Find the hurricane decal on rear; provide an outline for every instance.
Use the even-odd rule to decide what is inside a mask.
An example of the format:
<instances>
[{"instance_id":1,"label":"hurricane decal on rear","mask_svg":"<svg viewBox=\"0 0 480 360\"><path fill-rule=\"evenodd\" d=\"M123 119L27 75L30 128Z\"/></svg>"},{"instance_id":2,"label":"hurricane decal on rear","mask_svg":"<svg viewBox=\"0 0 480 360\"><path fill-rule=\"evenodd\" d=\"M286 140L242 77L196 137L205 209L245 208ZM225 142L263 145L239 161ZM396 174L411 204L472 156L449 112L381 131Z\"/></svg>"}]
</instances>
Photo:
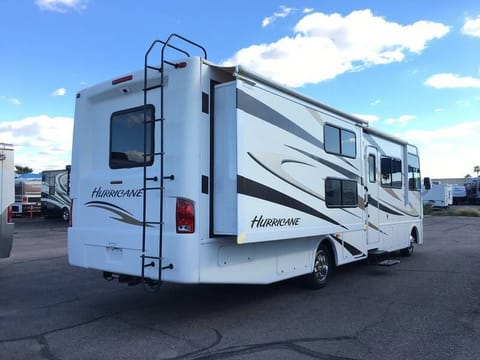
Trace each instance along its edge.
<instances>
[{"instance_id":1,"label":"hurricane decal on rear","mask_svg":"<svg viewBox=\"0 0 480 360\"><path fill-rule=\"evenodd\" d=\"M120 207L110 203L101 201L91 201L84 204L86 205L84 206L97 208L105 210L112 214L110 218L117 221L132 225L143 226L143 221L135 218L132 213ZM147 228L153 226L150 224L146 223Z\"/></svg>"}]
</instances>

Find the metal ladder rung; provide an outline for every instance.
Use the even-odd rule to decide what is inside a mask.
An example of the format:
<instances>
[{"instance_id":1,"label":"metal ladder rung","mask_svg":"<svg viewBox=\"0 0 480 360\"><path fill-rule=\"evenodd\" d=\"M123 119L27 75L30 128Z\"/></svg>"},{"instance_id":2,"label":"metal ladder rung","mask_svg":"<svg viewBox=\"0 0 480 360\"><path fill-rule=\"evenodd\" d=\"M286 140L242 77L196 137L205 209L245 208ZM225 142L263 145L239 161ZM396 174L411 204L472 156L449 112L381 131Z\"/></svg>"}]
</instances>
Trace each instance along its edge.
<instances>
[{"instance_id":1,"label":"metal ladder rung","mask_svg":"<svg viewBox=\"0 0 480 360\"><path fill-rule=\"evenodd\" d=\"M160 88L164 86L163 84L157 84L159 85L155 85L148 87L144 88L143 91L149 91L155 89Z\"/></svg>"},{"instance_id":2,"label":"metal ladder rung","mask_svg":"<svg viewBox=\"0 0 480 360\"><path fill-rule=\"evenodd\" d=\"M152 153L144 154L143 157L145 158L153 156L161 156L165 155L165 152L155 152L157 153Z\"/></svg>"},{"instance_id":3,"label":"metal ladder rung","mask_svg":"<svg viewBox=\"0 0 480 360\"><path fill-rule=\"evenodd\" d=\"M154 190L162 190L165 188L163 187L148 187L141 189L147 191Z\"/></svg>"},{"instance_id":4,"label":"metal ladder rung","mask_svg":"<svg viewBox=\"0 0 480 360\"><path fill-rule=\"evenodd\" d=\"M156 70L160 72L162 72L162 67L157 67L149 65L147 65L148 70L149 69Z\"/></svg>"},{"instance_id":5,"label":"metal ladder rung","mask_svg":"<svg viewBox=\"0 0 480 360\"><path fill-rule=\"evenodd\" d=\"M164 118L160 118L156 119L143 121L143 125L144 124L159 122L163 121L166 119Z\"/></svg>"}]
</instances>

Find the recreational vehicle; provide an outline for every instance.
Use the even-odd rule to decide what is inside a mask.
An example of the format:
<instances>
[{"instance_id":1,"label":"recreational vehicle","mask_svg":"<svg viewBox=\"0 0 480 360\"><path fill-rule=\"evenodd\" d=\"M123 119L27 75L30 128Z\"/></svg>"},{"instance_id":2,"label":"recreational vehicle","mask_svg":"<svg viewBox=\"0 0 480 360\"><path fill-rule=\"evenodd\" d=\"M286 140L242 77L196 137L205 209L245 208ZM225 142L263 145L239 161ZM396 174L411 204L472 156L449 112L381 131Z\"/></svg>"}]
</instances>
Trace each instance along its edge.
<instances>
[{"instance_id":1,"label":"recreational vehicle","mask_svg":"<svg viewBox=\"0 0 480 360\"><path fill-rule=\"evenodd\" d=\"M12 207L12 212L14 216L31 216L40 214L41 210L41 174L20 174L15 177L15 201Z\"/></svg>"},{"instance_id":2,"label":"recreational vehicle","mask_svg":"<svg viewBox=\"0 0 480 360\"><path fill-rule=\"evenodd\" d=\"M428 204L435 208L447 208L453 204L453 194L452 185L443 183L436 181L432 181L430 190L423 189L422 195L424 204Z\"/></svg>"},{"instance_id":3,"label":"recreational vehicle","mask_svg":"<svg viewBox=\"0 0 480 360\"><path fill-rule=\"evenodd\" d=\"M476 177L474 178L467 178L465 182L466 198L467 202L472 204L476 204L480 203L480 177Z\"/></svg>"},{"instance_id":4,"label":"recreational vehicle","mask_svg":"<svg viewBox=\"0 0 480 360\"><path fill-rule=\"evenodd\" d=\"M461 185L456 184L452 185L452 190L453 204L456 205L465 203L467 196L466 188L465 185Z\"/></svg>"},{"instance_id":5,"label":"recreational vehicle","mask_svg":"<svg viewBox=\"0 0 480 360\"><path fill-rule=\"evenodd\" d=\"M205 48L173 33L166 41L154 41L145 56L144 69L121 76L80 91L76 97L71 173L71 226L68 231L68 255L70 264L102 271L104 278L156 286L163 281L182 283L235 283L266 284L302 275L314 289L326 286L334 267L372 257L380 257L396 250L410 256L414 244L422 244L422 207L419 154L415 146L369 127L367 122L280 85L241 66L224 67L208 62ZM197 48L201 56L189 56Z\"/></svg>"},{"instance_id":6,"label":"recreational vehicle","mask_svg":"<svg viewBox=\"0 0 480 360\"><path fill-rule=\"evenodd\" d=\"M12 208L11 206L14 201L14 155L13 146L9 144L0 143L0 258L4 258L9 257L12 247L14 225L12 221Z\"/></svg>"},{"instance_id":7,"label":"recreational vehicle","mask_svg":"<svg viewBox=\"0 0 480 360\"><path fill-rule=\"evenodd\" d=\"M69 183L70 181L70 166L67 166L65 170L46 170L42 172L41 203L41 212L46 217L60 217L65 221L69 221L70 215Z\"/></svg>"}]
</instances>

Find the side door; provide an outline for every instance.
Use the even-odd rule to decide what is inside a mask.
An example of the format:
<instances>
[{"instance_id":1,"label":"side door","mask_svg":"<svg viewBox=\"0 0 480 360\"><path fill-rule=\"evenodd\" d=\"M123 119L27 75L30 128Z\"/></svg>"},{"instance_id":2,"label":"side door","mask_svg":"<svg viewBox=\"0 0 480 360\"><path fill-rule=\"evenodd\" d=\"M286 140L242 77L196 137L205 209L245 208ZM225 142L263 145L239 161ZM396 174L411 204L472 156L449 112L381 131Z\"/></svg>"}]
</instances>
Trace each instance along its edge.
<instances>
[{"instance_id":1,"label":"side door","mask_svg":"<svg viewBox=\"0 0 480 360\"><path fill-rule=\"evenodd\" d=\"M366 181L365 185L366 189L366 200L367 198L366 209L367 219L366 223L367 227L367 244L372 244L380 241L379 214L379 206L380 202L379 195L379 180L380 173L379 169L380 163L378 149L372 146L367 146L366 157Z\"/></svg>"}]
</instances>

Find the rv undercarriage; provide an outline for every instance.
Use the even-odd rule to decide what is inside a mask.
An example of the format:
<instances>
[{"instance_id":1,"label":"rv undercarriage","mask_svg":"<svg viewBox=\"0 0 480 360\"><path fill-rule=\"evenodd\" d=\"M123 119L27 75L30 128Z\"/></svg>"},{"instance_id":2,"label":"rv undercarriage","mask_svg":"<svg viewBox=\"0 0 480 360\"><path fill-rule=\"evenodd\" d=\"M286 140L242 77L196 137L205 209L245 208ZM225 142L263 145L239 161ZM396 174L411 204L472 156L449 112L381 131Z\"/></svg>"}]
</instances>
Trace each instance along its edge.
<instances>
[{"instance_id":1,"label":"rv undercarriage","mask_svg":"<svg viewBox=\"0 0 480 360\"><path fill-rule=\"evenodd\" d=\"M158 290L163 282L157 280L153 280L148 278L142 278L138 276L134 276L122 274L116 274L109 272L103 272L103 278L107 281L112 281L118 279L118 283L125 283L129 286L135 286L143 283L151 290Z\"/></svg>"}]
</instances>

